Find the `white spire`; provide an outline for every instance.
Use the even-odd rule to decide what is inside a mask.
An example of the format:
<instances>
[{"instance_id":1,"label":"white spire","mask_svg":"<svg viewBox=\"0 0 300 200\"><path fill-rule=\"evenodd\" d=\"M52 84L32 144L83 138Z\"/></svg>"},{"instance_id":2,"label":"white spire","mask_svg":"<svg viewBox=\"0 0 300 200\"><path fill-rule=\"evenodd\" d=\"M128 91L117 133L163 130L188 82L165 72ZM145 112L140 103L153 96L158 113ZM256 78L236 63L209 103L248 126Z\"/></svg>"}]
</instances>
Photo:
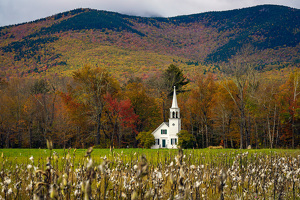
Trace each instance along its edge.
<instances>
[{"instance_id":1,"label":"white spire","mask_svg":"<svg viewBox=\"0 0 300 200\"><path fill-rule=\"evenodd\" d=\"M172 107L170 108L178 108L177 99L176 94L176 90L174 85L174 91L173 96Z\"/></svg>"}]
</instances>

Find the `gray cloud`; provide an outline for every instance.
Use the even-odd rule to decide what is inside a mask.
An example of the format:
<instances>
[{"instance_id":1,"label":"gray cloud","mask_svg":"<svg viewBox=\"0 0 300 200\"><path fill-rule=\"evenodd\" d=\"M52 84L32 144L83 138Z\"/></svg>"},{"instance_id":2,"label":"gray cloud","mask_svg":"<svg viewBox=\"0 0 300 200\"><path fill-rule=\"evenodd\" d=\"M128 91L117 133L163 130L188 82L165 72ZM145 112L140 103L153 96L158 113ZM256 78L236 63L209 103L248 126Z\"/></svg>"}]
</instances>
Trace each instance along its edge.
<instances>
[{"instance_id":1,"label":"gray cloud","mask_svg":"<svg viewBox=\"0 0 300 200\"><path fill-rule=\"evenodd\" d=\"M247 7L264 4L272 4L283 5L300 9L300 0L0 0L0 26L15 24L31 21L56 14L62 12L78 8L89 8L119 12L125 14L135 15L148 17L151 16L158 16L167 17L205 12L210 11L217 11L228 10Z\"/></svg>"}]
</instances>

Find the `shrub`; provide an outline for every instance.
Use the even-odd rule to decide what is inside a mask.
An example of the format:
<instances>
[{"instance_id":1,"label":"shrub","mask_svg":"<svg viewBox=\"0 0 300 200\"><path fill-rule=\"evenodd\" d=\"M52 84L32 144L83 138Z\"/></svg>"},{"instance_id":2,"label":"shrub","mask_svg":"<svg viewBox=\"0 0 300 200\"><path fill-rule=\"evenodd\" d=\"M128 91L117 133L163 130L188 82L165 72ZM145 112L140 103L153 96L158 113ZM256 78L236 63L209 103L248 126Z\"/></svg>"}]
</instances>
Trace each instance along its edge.
<instances>
[{"instance_id":1,"label":"shrub","mask_svg":"<svg viewBox=\"0 0 300 200\"><path fill-rule=\"evenodd\" d=\"M140 132L137 137L136 139L139 140L139 141L142 146L142 147L147 148L151 148L151 146L155 144L155 139L154 134L153 136L151 132Z\"/></svg>"},{"instance_id":2,"label":"shrub","mask_svg":"<svg viewBox=\"0 0 300 200\"><path fill-rule=\"evenodd\" d=\"M185 130L181 130L177 135L178 135L178 145L182 148L186 149L189 148L193 148L194 146L194 142L196 142L195 138L192 134Z\"/></svg>"}]
</instances>

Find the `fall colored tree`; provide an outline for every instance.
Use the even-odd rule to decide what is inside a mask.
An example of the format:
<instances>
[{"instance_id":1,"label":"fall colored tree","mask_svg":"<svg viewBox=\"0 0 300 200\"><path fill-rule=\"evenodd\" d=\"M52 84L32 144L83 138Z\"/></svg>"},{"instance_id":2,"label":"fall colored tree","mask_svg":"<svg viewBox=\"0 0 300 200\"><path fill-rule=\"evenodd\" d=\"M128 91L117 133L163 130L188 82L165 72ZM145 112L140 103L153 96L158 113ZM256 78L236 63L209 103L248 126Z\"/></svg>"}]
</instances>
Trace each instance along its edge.
<instances>
[{"instance_id":1,"label":"fall colored tree","mask_svg":"<svg viewBox=\"0 0 300 200\"><path fill-rule=\"evenodd\" d=\"M148 90L144 87L142 83L136 82L132 82L127 85L125 94L131 101L131 103L133 107L134 112L138 117L139 118L135 121L135 125L137 132L149 131L152 130L160 123L161 119L161 115L157 102L155 98L148 95ZM136 137L135 135L134 138Z\"/></svg>"},{"instance_id":2,"label":"fall colored tree","mask_svg":"<svg viewBox=\"0 0 300 200\"><path fill-rule=\"evenodd\" d=\"M235 130L237 115L237 111L233 101L232 101L231 97L223 86L219 83L217 86L215 97L215 106L213 106L213 114L214 126L220 137L223 141L224 148L231 147L231 148L235 148L235 143L238 143L237 139L239 138L238 135ZM229 83L229 88L230 88L234 87L234 83L233 82Z\"/></svg>"},{"instance_id":3,"label":"fall colored tree","mask_svg":"<svg viewBox=\"0 0 300 200\"><path fill-rule=\"evenodd\" d=\"M29 96L28 83L25 79L13 78L9 82L3 81L0 87L0 126L2 130L1 132L2 146L9 147L21 147L26 145L24 139L26 138L23 133L25 129L25 123L23 119L24 113L24 106L26 101Z\"/></svg>"},{"instance_id":4,"label":"fall colored tree","mask_svg":"<svg viewBox=\"0 0 300 200\"><path fill-rule=\"evenodd\" d=\"M117 136L118 146L121 147L121 143L122 137L122 133L123 135L121 128L125 128L129 129L131 133L136 133L136 128L135 126L139 116L134 113L134 110L129 99L121 100L116 99L118 98L113 98L108 92L106 96L105 95L105 100L107 103L106 105L107 109L105 113L107 117L110 128L111 127L109 131L110 132L109 137L110 135L110 148L113 148L115 144L114 145L114 140L115 136Z\"/></svg>"},{"instance_id":5,"label":"fall colored tree","mask_svg":"<svg viewBox=\"0 0 300 200\"><path fill-rule=\"evenodd\" d=\"M280 117L279 116L279 105L277 99L279 87L279 83L272 83L265 81L261 81L260 85L257 89L255 93L250 93L248 98L246 107L253 119L253 124L255 131L254 135L256 147L258 143L266 145L266 140L268 140L270 148L274 148L275 140L278 142ZM250 142L251 145L255 142Z\"/></svg>"},{"instance_id":6,"label":"fall colored tree","mask_svg":"<svg viewBox=\"0 0 300 200\"><path fill-rule=\"evenodd\" d=\"M240 121L240 147L241 149L245 146L247 147L250 144L249 129L247 126L246 113L247 91L251 89L256 87L257 85L256 75L254 70L252 66L246 63L239 60L234 60L223 70L227 70L227 73L230 74L230 78L225 78L224 74L221 78L222 79L221 83L231 97L233 101L239 112L240 116L239 123ZM234 82L235 88L230 88L230 81ZM234 92L232 89L236 90L238 92ZM236 95L233 94L236 93ZM244 144L245 139L245 145Z\"/></svg>"},{"instance_id":7,"label":"fall colored tree","mask_svg":"<svg viewBox=\"0 0 300 200\"><path fill-rule=\"evenodd\" d=\"M206 142L205 143L205 146L208 147L210 142L212 131L210 131L211 134L209 134L209 130L213 129L212 124L212 109L214 105L215 107L215 100L216 86L212 74L207 74L209 75L205 77L202 75L197 76L196 83L196 88L191 91L190 96L188 103L190 107L191 114L198 120L198 128L197 126L198 132L203 132L202 137L202 142ZM204 147L203 143L202 144Z\"/></svg>"},{"instance_id":8,"label":"fall colored tree","mask_svg":"<svg viewBox=\"0 0 300 200\"><path fill-rule=\"evenodd\" d=\"M295 71L296 72L291 73L289 78L280 88L280 98L279 96L281 111L281 119L284 127L285 134L282 135L283 139L287 142L291 141L291 147L295 149L295 144L299 145L299 137L300 115L300 102L299 98L300 92L300 85L299 81L300 77L300 73L299 70Z\"/></svg>"},{"instance_id":9,"label":"fall colored tree","mask_svg":"<svg viewBox=\"0 0 300 200\"><path fill-rule=\"evenodd\" d=\"M36 108L41 112L37 112L39 130L41 134L40 142L46 142L46 140L48 140L52 138L52 134L53 132L52 127L54 120L55 106L56 96L55 92L55 88L50 85L45 79L36 79L34 83L30 89L30 92L34 100L34 101Z\"/></svg>"},{"instance_id":10,"label":"fall colored tree","mask_svg":"<svg viewBox=\"0 0 300 200\"><path fill-rule=\"evenodd\" d=\"M120 89L119 83L109 75L107 71L103 69L86 65L81 69L74 72L73 77L75 84L76 82L76 87L71 89L73 97L76 98L79 103L84 105L86 109L86 115L89 119L90 123L95 125L95 130L93 131L95 136L95 142L97 145L100 144L101 131L101 127L102 121L101 123L102 113L106 102L104 98L107 93L109 93L113 95L119 91Z\"/></svg>"},{"instance_id":11,"label":"fall colored tree","mask_svg":"<svg viewBox=\"0 0 300 200\"><path fill-rule=\"evenodd\" d=\"M60 96L62 100L62 114L61 116L64 120L64 126L68 126L60 129L61 130L62 130L63 145L65 146L66 143L69 143L70 146L78 147L82 147L83 146L81 145L88 141L87 140L86 134L87 135L89 131L89 127L87 121L88 117L86 113L86 107L82 104L77 101L70 93L66 93L60 92Z\"/></svg>"}]
</instances>

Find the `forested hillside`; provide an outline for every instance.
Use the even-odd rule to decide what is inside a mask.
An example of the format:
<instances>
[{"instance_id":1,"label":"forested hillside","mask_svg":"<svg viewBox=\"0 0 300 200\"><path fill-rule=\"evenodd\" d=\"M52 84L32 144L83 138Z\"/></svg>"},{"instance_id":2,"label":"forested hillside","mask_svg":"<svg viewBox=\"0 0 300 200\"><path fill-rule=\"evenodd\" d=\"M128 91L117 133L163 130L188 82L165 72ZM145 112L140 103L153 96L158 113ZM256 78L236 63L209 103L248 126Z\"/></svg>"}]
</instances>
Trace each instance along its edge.
<instances>
[{"instance_id":1,"label":"forested hillside","mask_svg":"<svg viewBox=\"0 0 300 200\"><path fill-rule=\"evenodd\" d=\"M188 76L196 71L205 72L214 69L240 57L247 58L247 62L253 64L258 70L267 71L298 66L300 61L299 55L300 27L299 10L282 6L264 5L243 9L220 12L213 12L168 18L149 18L130 16L111 12L88 9L77 9L28 23L0 28L0 64L2 77L46 75L56 73L70 76L72 70L77 69L86 64L91 64L106 68L119 79L128 79L132 73L141 76L145 76L149 73L164 69L171 63L181 67Z\"/></svg>"}]
</instances>

